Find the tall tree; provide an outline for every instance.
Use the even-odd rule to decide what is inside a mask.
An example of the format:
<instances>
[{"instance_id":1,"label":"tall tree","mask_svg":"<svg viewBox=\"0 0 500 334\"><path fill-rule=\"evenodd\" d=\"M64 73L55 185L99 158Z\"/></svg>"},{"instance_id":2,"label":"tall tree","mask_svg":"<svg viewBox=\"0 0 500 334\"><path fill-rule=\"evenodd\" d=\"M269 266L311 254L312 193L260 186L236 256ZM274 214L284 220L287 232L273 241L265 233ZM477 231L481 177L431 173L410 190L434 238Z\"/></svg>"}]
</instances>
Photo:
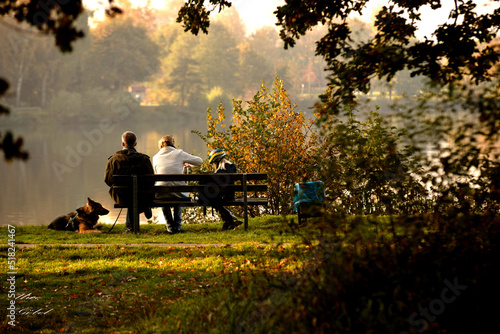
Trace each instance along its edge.
<instances>
[{"instance_id":1,"label":"tall tree","mask_svg":"<svg viewBox=\"0 0 500 334\"><path fill-rule=\"evenodd\" d=\"M278 74L285 83L286 88L290 88L288 74L286 69L288 65L287 60L291 55L284 54L280 42L279 36L276 30L273 27L265 26L252 33L248 38L248 42L251 50L257 54L257 55L265 60L265 63L269 64L271 73L268 77L266 71L262 71L262 77L258 80L263 81L270 82L274 81L274 75ZM293 96L292 92L288 91Z\"/></svg>"},{"instance_id":2,"label":"tall tree","mask_svg":"<svg viewBox=\"0 0 500 334\"><path fill-rule=\"evenodd\" d=\"M202 87L201 89L202 82L199 71L199 65L193 55L189 50L193 51L193 44L189 45L186 38L181 38L174 43L173 51L171 55L168 59L168 63L173 65L170 71L170 76L167 80L167 87L172 90L178 92L178 106L182 108L189 106L190 102L192 98L201 95Z\"/></svg>"},{"instance_id":3,"label":"tall tree","mask_svg":"<svg viewBox=\"0 0 500 334\"><path fill-rule=\"evenodd\" d=\"M9 24L0 25L0 33L5 37L0 58L0 70L12 85L11 90L11 98L7 100L11 106L45 107L55 92L61 89L70 91L76 89L81 90L85 88L80 85L75 85L75 81L81 81L82 75L81 67L83 56L89 48L89 39L78 40L74 43L72 52L63 54L53 47L53 39L48 36L41 35L33 28L25 24L16 26L11 19L6 18L2 21ZM76 26L88 33L88 12L79 16Z\"/></svg>"},{"instance_id":4,"label":"tall tree","mask_svg":"<svg viewBox=\"0 0 500 334\"><path fill-rule=\"evenodd\" d=\"M278 59L281 55L282 49L278 33L273 27L265 26L252 33L249 37L249 42L253 50L257 51L261 56L265 57L270 61L273 59Z\"/></svg>"},{"instance_id":5,"label":"tall tree","mask_svg":"<svg viewBox=\"0 0 500 334\"><path fill-rule=\"evenodd\" d=\"M5 42L6 46L3 50L3 66L2 70L13 85L14 97L12 104L16 107L20 107L21 96L25 79L32 65L35 61L35 51L38 40L34 40L29 36L30 32L24 33L15 30L7 26L8 27L2 27L3 33L2 33L6 38ZM4 22L11 22L11 20L7 20ZM26 24L23 28L27 29Z\"/></svg>"},{"instance_id":6,"label":"tall tree","mask_svg":"<svg viewBox=\"0 0 500 334\"><path fill-rule=\"evenodd\" d=\"M230 31L237 44L246 41L246 28L242 19L239 13L235 8L231 7L224 11L219 13L216 18L215 22L220 23Z\"/></svg>"},{"instance_id":7,"label":"tall tree","mask_svg":"<svg viewBox=\"0 0 500 334\"><path fill-rule=\"evenodd\" d=\"M92 80L97 80L96 86L113 90L117 90L127 86L136 81L142 82L146 80L151 74L155 73L159 64L158 62L159 48L151 39L147 34L147 30L143 26L135 25L130 18L121 18L99 24L92 32L93 37L92 42L91 54L88 60L89 64L86 66L92 66L95 76Z\"/></svg>"},{"instance_id":8,"label":"tall tree","mask_svg":"<svg viewBox=\"0 0 500 334\"><path fill-rule=\"evenodd\" d=\"M237 43L232 34L225 26L220 23L215 23L212 27L212 33L207 36L202 36L198 45L195 58L200 65L200 72L205 87L205 91L209 91L214 87L220 86L224 92L239 96L241 93L241 86L236 76L239 71L239 56L237 47Z\"/></svg>"},{"instance_id":9,"label":"tall tree","mask_svg":"<svg viewBox=\"0 0 500 334\"><path fill-rule=\"evenodd\" d=\"M243 93L245 100L252 98L256 90L258 90L263 81L269 82L273 76L274 73L272 67L272 63L269 63L267 59L254 49L252 47L250 43L247 43L238 45L239 51L240 68L239 75L239 79L242 84Z\"/></svg>"},{"instance_id":10,"label":"tall tree","mask_svg":"<svg viewBox=\"0 0 500 334\"><path fill-rule=\"evenodd\" d=\"M182 30L174 25L166 25L156 36L156 41L162 45L161 67L160 74L156 79L155 95L157 96L158 102L166 103L170 103L181 109L189 106L190 98L201 95L201 89L202 81L199 72L199 67L194 55L199 41L192 35L182 33Z\"/></svg>"},{"instance_id":11,"label":"tall tree","mask_svg":"<svg viewBox=\"0 0 500 334\"><path fill-rule=\"evenodd\" d=\"M412 44L418 29L417 24L423 20L419 10L427 4L433 9L441 8L441 0L413 2L390 1L388 6L384 6L376 16L375 27L377 32L371 41L357 44L350 42L352 32L346 18L352 13L360 12L368 1L330 1L320 0L311 2L289 1L275 11L281 27L280 35L287 47L291 46L312 27L320 23L327 23L329 29L327 34L318 42L316 50L328 62L328 69L331 73L330 79L331 93L324 97L324 111L337 113L342 104L351 104L356 101L355 91L366 93L370 88L370 81L373 77L392 79L394 75L405 68L409 69L412 75L425 75L435 83L447 85L456 83L469 75L476 83L491 79L489 70L499 59L499 52L493 48L483 48L482 44L491 42L497 35L500 24L500 11L496 10L480 15L475 12L476 4L470 0L455 0L455 6L450 12L448 21L438 26L433 35L433 39L427 38Z\"/></svg>"}]
</instances>

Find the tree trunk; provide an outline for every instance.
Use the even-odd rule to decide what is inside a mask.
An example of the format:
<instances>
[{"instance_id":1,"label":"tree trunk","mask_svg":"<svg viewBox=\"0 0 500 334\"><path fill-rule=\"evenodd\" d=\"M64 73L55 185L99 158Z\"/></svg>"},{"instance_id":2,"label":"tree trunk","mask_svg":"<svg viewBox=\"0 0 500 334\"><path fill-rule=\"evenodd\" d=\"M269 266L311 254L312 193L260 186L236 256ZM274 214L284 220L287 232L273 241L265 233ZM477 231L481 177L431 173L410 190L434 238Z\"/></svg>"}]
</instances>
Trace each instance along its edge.
<instances>
[{"instance_id":1,"label":"tree trunk","mask_svg":"<svg viewBox=\"0 0 500 334\"><path fill-rule=\"evenodd\" d=\"M46 102L46 90L49 73L47 70L44 74L42 81L41 94L41 108L45 108Z\"/></svg>"},{"instance_id":2,"label":"tree trunk","mask_svg":"<svg viewBox=\"0 0 500 334\"><path fill-rule=\"evenodd\" d=\"M16 88L16 97L15 106L16 108L19 107L21 95L22 86L24 74L24 59L21 59L19 66L19 69L18 74L19 72Z\"/></svg>"}]
</instances>

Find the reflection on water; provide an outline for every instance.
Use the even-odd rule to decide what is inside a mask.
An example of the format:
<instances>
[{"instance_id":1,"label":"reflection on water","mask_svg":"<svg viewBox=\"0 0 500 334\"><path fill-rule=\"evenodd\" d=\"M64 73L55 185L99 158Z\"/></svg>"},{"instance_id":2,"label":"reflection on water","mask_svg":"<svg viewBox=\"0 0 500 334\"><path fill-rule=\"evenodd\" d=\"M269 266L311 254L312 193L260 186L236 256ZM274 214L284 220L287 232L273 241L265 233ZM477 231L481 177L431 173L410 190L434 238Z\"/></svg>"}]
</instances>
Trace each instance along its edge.
<instances>
[{"instance_id":1,"label":"reflection on water","mask_svg":"<svg viewBox=\"0 0 500 334\"><path fill-rule=\"evenodd\" d=\"M100 221L113 224L120 210L114 209L112 201L108 193L109 188L104 182L104 175L107 159L115 152L121 149L121 134L128 130L135 132L138 137L137 150L152 157L158 150L157 142L164 134L173 134L179 148L203 158L207 158L207 148L203 141L190 131L195 130L206 132L204 116L197 120L192 118L182 120L154 122L145 123L129 120L111 124L82 124L70 128L64 125L50 126L40 126L36 128L8 127L17 136L22 136L25 141L25 148L29 151L30 157L26 162L15 161L10 164L0 160L0 181L2 192L2 198L0 202L0 225L14 224L19 225L48 225L56 216L68 213L86 204L87 196L103 204L111 212L106 216L101 217ZM125 209L117 222L125 222ZM141 214L141 221L145 219Z\"/></svg>"}]
</instances>

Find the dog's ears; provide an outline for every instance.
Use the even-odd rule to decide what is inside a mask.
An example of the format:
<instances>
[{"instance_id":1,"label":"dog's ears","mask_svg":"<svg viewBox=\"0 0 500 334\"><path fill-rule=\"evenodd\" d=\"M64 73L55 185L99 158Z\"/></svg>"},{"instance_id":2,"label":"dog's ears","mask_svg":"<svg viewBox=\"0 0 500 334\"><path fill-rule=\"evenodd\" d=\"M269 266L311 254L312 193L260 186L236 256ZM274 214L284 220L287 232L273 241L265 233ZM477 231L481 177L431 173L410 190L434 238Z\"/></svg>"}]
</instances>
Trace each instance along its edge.
<instances>
[{"instance_id":1,"label":"dog's ears","mask_svg":"<svg viewBox=\"0 0 500 334\"><path fill-rule=\"evenodd\" d=\"M92 213L93 210L91 205L87 205L82 207L78 209L77 208L77 212L80 214L84 214L87 215Z\"/></svg>"}]
</instances>

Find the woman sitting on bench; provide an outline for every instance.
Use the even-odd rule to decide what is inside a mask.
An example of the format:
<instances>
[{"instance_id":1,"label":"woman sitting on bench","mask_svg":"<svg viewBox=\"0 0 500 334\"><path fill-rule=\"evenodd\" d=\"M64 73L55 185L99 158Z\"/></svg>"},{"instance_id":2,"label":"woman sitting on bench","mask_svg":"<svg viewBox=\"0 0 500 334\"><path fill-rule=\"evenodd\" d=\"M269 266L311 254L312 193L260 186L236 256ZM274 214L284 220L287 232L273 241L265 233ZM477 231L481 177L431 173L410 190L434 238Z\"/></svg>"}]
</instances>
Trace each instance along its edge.
<instances>
[{"instance_id":1,"label":"woman sitting on bench","mask_svg":"<svg viewBox=\"0 0 500 334\"><path fill-rule=\"evenodd\" d=\"M230 210L223 206L223 203L234 199L235 195L235 191L225 191L219 193L216 197L209 199L211 205L220 215L223 222L222 230L233 229L242 224L237 218ZM221 149L214 149L209 155L209 163L214 165L215 173L236 173L236 165L233 163L225 159L226 153ZM230 183L234 184L234 180Z\"/></svg>"},{"instance_id":2,"label":"woman sitting on bench","mask_svg":"<svg viewBox=\"0 0 500 334\"><path fill-rule=\"evenodd\" d=\"M156 174L186 174L186 168L190 166L200 166L203 162L202 158L189 154L181 149L175 148L175 138L171 135L165 135L158 141L160 151L153 157L153 166ZM163 206L162 210L166 221L166 226L168 233L173 234L182 232L182 205ZM158 193L155 198L189 198L189 193ZM159 181L156 185L172 186L179 185L187 185L186 181Z\"/></svg>"}]
</instances>

